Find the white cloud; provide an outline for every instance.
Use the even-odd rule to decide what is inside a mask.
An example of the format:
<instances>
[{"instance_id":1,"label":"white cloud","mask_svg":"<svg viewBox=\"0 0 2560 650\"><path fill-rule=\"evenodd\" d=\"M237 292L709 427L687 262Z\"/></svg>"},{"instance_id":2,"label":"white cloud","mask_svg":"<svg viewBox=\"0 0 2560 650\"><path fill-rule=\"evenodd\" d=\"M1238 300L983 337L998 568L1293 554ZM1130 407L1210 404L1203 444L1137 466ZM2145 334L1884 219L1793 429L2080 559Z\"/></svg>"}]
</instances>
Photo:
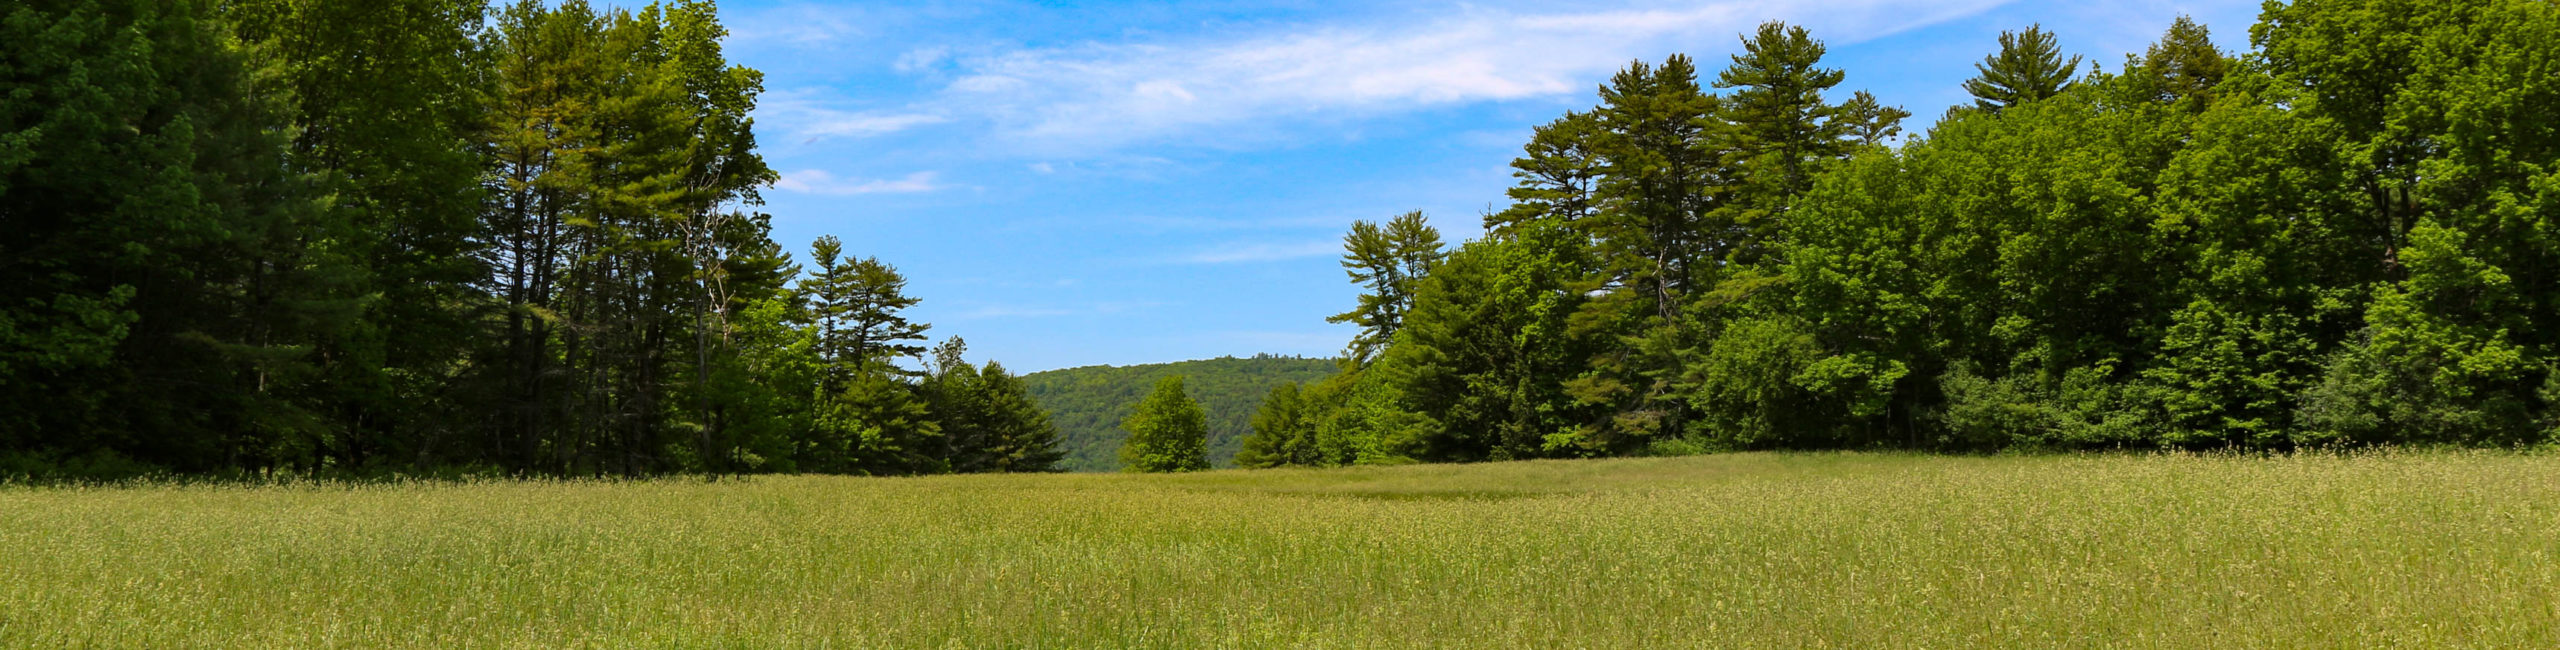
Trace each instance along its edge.
<instances>
[{"instance_id":1,"label":"white cloud","mask_svg":"<svg viewBox=\"0 0 2560 650\"><path fill-rule=\"evenodd\" d=\"M801 193L842 196L883 193L914 193L934 191L950 187L937 182L937 173L929 171L916 172L899 179L841 179L824 170L802 170L783 174L774 187L782 190Z\"/></svg>"},{"instance_id":2,"label":"white cloud","mask_svg":"<svg viewBox=\"0 0 2560 650\"><path fill-rule=\"evenodd\" d=\"M1215 136L1220 143L1253 136L1247 127L1310 117L1338 118L1465 103L1584 95L1631 58L1656 59L1673 51L1688 51L1709 71L1722 67L1719 54L1736 48L1735 35L1771 18L1805 25L1829 43L1849 43L1979 12L2008 0L1804 0L1769 2L1735 0L1675 9L1526 13L1462 6L1415 24L1301 26L1235 39L1145 43L1096 43L964 57L956 61L960 76L943 90L940 105L991 120L999 134L1038 148L1073 152L1172 137Z\"/></svg>"},{"instance_id":3,"label":"white cloud","mask_svg":"<svg viewBox=\"0 0 2560 650\"><path fill-rule=\"evenodd\" d=\"M833 137L872 137L950 121L949 117L940 113L913 111L853 111L834 108L810 93L779 91L766 94L755 114L760 123L772 125L805 143Z\"/></svg>"},{"instance_id":4,"label":"white cloud","mask_svg":"<svg viewBox=\"0 0 2560 650\"><path fill-rule=\"evenodd\" d=\"M798 6L769 11L749 13L724 21L731 23L730 42L748 45L768 43L780 43L801 46L829 43L864 33L860 26L863 16L811 6Z\"/></svg>"},{"instance_id":5,"label":"white cloud","mask_svg":"<svg viewBox=\"0 0 2560 650\"><path fill-rule=\"evenodd\" d=\"M893 64L893 69L904 74L930 69L947 60L951 56L950 48L942 46L935 46L911 50L899 56Z\"/></svg>"},{"instance_id":6,"label":"white cloud","mask_svg":"<svg viewBox=\"0 0 2560 650\"><path fill-rule=\"evenodd\" d=\"M947 122L948 118L936 115L920 114L879 114L837 113L812 123L797 132L802 135L812 137L841 136L861 137L885 134L920 126Z\"/></svg>"},{"instance_id":7,"label":"white cloud","mask_svg":"<svg viewBox=\"0 0 2560 650\"><path fill-rule=\"evenodd\" d=\"M1322 241L1291 243L1237 243L1205 250L1180 258L1180 262L1194 264L1217 264L1276 261L1322 256L1339 253L1341 249L1340 242Z\"/></svg>"}]
</instances>

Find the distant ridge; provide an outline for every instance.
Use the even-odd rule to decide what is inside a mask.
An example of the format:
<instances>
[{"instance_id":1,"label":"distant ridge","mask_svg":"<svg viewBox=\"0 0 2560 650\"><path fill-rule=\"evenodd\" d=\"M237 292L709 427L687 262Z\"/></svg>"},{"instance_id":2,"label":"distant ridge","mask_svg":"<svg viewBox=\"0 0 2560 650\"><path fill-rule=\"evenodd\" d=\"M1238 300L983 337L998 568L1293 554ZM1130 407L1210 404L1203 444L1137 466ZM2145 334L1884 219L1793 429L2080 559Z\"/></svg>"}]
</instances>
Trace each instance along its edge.
<instances>
[{"instance_id":1,"label":"distant ridge","mask_svg":"<svg viewBox=\"0 0 2560 650\"><path fill-rule=\"evenodd\" d=\"M1060 431L1062 446L1068 454L1060 466L1072 471L1118 471L1117 450L1127 434L1118 426L1157 379L1170 375L1183 375L1189 396L1201 403L1208 416L1208 454L1214 466L1229 467L1244 435L1250 433L1250 419L1272 387L1281 383L1322 379L1338 371L1335 360L1265 354L1247 358L1229 357L1168 363L1125 366L1087 366L1032 373L1022 377L1028 392L1049 413Z\"/></svg>"}]
</instances>

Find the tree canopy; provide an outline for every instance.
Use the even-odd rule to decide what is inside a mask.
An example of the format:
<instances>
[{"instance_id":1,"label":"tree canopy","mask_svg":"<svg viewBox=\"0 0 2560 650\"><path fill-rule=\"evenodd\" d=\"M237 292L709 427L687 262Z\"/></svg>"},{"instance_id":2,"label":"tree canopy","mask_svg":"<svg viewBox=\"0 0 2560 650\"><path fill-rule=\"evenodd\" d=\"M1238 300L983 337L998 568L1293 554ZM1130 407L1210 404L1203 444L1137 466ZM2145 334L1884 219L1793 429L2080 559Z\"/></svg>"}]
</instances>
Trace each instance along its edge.
<instances>
[{"instance_id":1,"label":"tree canopy","mask_svg":"<svg viewBox=\"0 0 2560 650\"><path fill-rule=\"evenodd\" d=\"M1208 456L1214 466L1228 466L1238 454L1252 429L1251 422L1267 394L1280 384L1320 383L1342 371L1337 360L1259 355L1241 358L1231 357L1160 364L1066 368L1027 374L1021 378L1026 391L1052 418L1061 433L1062 467L1073 471L1114 471L1122 467L1116 453L1127 437L1120 425L1163 377L1183 376L1186 393L1201 404L1206 415Z\"/></svg>"},{"instance_id":2,"label":"tree canopy","mask_svg":"<svg viewBox=\"0 0 2560 650\"><path fill-rule=\"evenodd\" d=\"M2398 443L2518 446L2560 443L2560 120L2560 10L2546 0L2301 0L2267 5L2244 51L2226 52L2183 16L2114 74L2087 68L2040 25L2004 33L1962 87L1975 98L1922 130L1825 61L1826 45L1802 26L1760 24L1712 71L1682 53L1631 62L1599 87L1592 103L1533 130L1481 238L1450 245L1418 211L1352 225L1341 262L1359 297L1330 320L1357 328L1342 360L1263 357L1014 375L908 315L920 301L896 266L823 236L800 261L773 239L761 192L780 178L760 157L753 118L764 76L727 60L715 4L670 0L634 7L522 0L495 7L453 0L27 0L0 10L0 476L422 474L579 476L762 472L917 473L1464 461L1782 448L2035 449L2286 449Z\"/></svg>"},{"instance_id":3,"label":"tree canopy","mask_svg":"<svg viewBox=\"0 0 2560 650\"><path fill-rule=\"evenodd\" d=\"M0 8L0 161L0 341L0 475L118 476L145 472L358 474L467 472L560 475L783 471L881 473L1048 470L1056 463L1055 432L1000 365L947 372L929 387L900 362L920 356L926 326L905 319L904 277L876 258L843 258L835 238L821 239L810 277L770 237L759 191L779 178L758 155L752 118L763 75L725 60L717 6L705 0L672 0L629 9L525 0L497 7L453 0L277 1L39 0Z\"/></svg>"},{"instance_id":4,"label":"tree canopy","mask_svg":"<svg viewBox=\"0 0 2560 650\"><path fill-rule=\"evenodd\" d=\"M1121 424L1128 435L1119 452L1125 472L1177 472L1209 469L1206 444L1207 428L1205 414L1198 403L1184 393L1182 377L1170 376L1159 380L1149 394Z\"/></svg>"},{"instance_id":5,"label":"tree canopy","mask_svg":"<svg viewBox=\"0 0 2560 650\"><path fill-rule=\"evenodd\" d=\"M1965 90L1974 96L1976 108L1994 111L2055 96L2070 86L2081 61L2077 55L2064 60L2055 36L2036 25L2017 32L2003 32L1999 37L2000 49L1976 65L1978 76L1965 82Z\"/></svg>"},{"instance_id":6,"label":"tree canopy","mask_svg":"<svg viewBox=\"0 0 2560 650\"><path fill-rule=\"evenodd\" d=\"M1514 164L1513 203L1418 281L1404 324L1374 363L1328 380L1273 391L1238 462L1256 466L1475 460L1781 448L2042 449L2286 449L2391 443L2525 445L2560 442L2559 245L2546 235L2560 214L2560 125L2530 107L2560 104L2560 11L2539 0L2427 3L2402 0L2304 0L2269 6L2243 54L2216 49L2204 26L2182 17L2116 75L2081 69L2040 26L2006 34L1966 87L1978 102L1897 140L1906 112L1861 93L1826 103L1851 75L1821 66L1822 45L1799 27L1762 25L1706 91L1685 56L1631 64L1600 89L1598 104L1537 129Z\"/></svg>"}]
</instances>

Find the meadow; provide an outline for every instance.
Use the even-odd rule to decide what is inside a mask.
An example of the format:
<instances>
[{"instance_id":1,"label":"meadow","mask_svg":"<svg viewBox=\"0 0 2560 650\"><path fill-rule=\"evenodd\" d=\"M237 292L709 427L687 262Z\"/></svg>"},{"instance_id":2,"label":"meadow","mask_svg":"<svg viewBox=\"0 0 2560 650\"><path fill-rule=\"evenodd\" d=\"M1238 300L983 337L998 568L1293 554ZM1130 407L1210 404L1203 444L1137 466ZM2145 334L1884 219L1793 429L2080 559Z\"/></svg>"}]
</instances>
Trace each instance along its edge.
<instances>
[{"instance_id":1,"label":"meadow","mask_svg":"<svg viewBox=\"0 0 2560 650\"><path fill-rule=\"evenodd\" d=\"M2345 455L2104 455L1965 457L1857 453L1773 454L1149 475L994 475L909 478L779 477L707 480L73 487L0 487L0 645L15 647L1790 647L2156 646L2177 647L2560 647L2560 457L2539 454L2382 452Z\"/></svg>"}]
</instances>

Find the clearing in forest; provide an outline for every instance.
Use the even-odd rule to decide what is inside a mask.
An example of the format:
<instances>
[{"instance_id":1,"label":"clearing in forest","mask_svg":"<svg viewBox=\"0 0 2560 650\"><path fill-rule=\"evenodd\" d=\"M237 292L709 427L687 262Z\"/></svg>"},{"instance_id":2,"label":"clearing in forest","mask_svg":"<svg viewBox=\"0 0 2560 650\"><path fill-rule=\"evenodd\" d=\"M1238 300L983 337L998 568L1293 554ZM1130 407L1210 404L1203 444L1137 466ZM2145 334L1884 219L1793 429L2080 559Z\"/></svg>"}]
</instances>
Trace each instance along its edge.
<instances>
[{"instance_id":1,"label":"clearing in forest","mask_svg":"<svg viewBox=\"0 0 2560 650\"><path fill-rule=\"evenodd\" d=\"M1971 457L1830 453L1137 475L995 475L912 478L765 477L731 481L519 482L266 486L0 487L0 645L21 647L350 646L1314 647L2015 646L2560 647L2560 457L2533 454L2388 452L2289 456L2138 455Z\"/></svg>"}]
</instances>

